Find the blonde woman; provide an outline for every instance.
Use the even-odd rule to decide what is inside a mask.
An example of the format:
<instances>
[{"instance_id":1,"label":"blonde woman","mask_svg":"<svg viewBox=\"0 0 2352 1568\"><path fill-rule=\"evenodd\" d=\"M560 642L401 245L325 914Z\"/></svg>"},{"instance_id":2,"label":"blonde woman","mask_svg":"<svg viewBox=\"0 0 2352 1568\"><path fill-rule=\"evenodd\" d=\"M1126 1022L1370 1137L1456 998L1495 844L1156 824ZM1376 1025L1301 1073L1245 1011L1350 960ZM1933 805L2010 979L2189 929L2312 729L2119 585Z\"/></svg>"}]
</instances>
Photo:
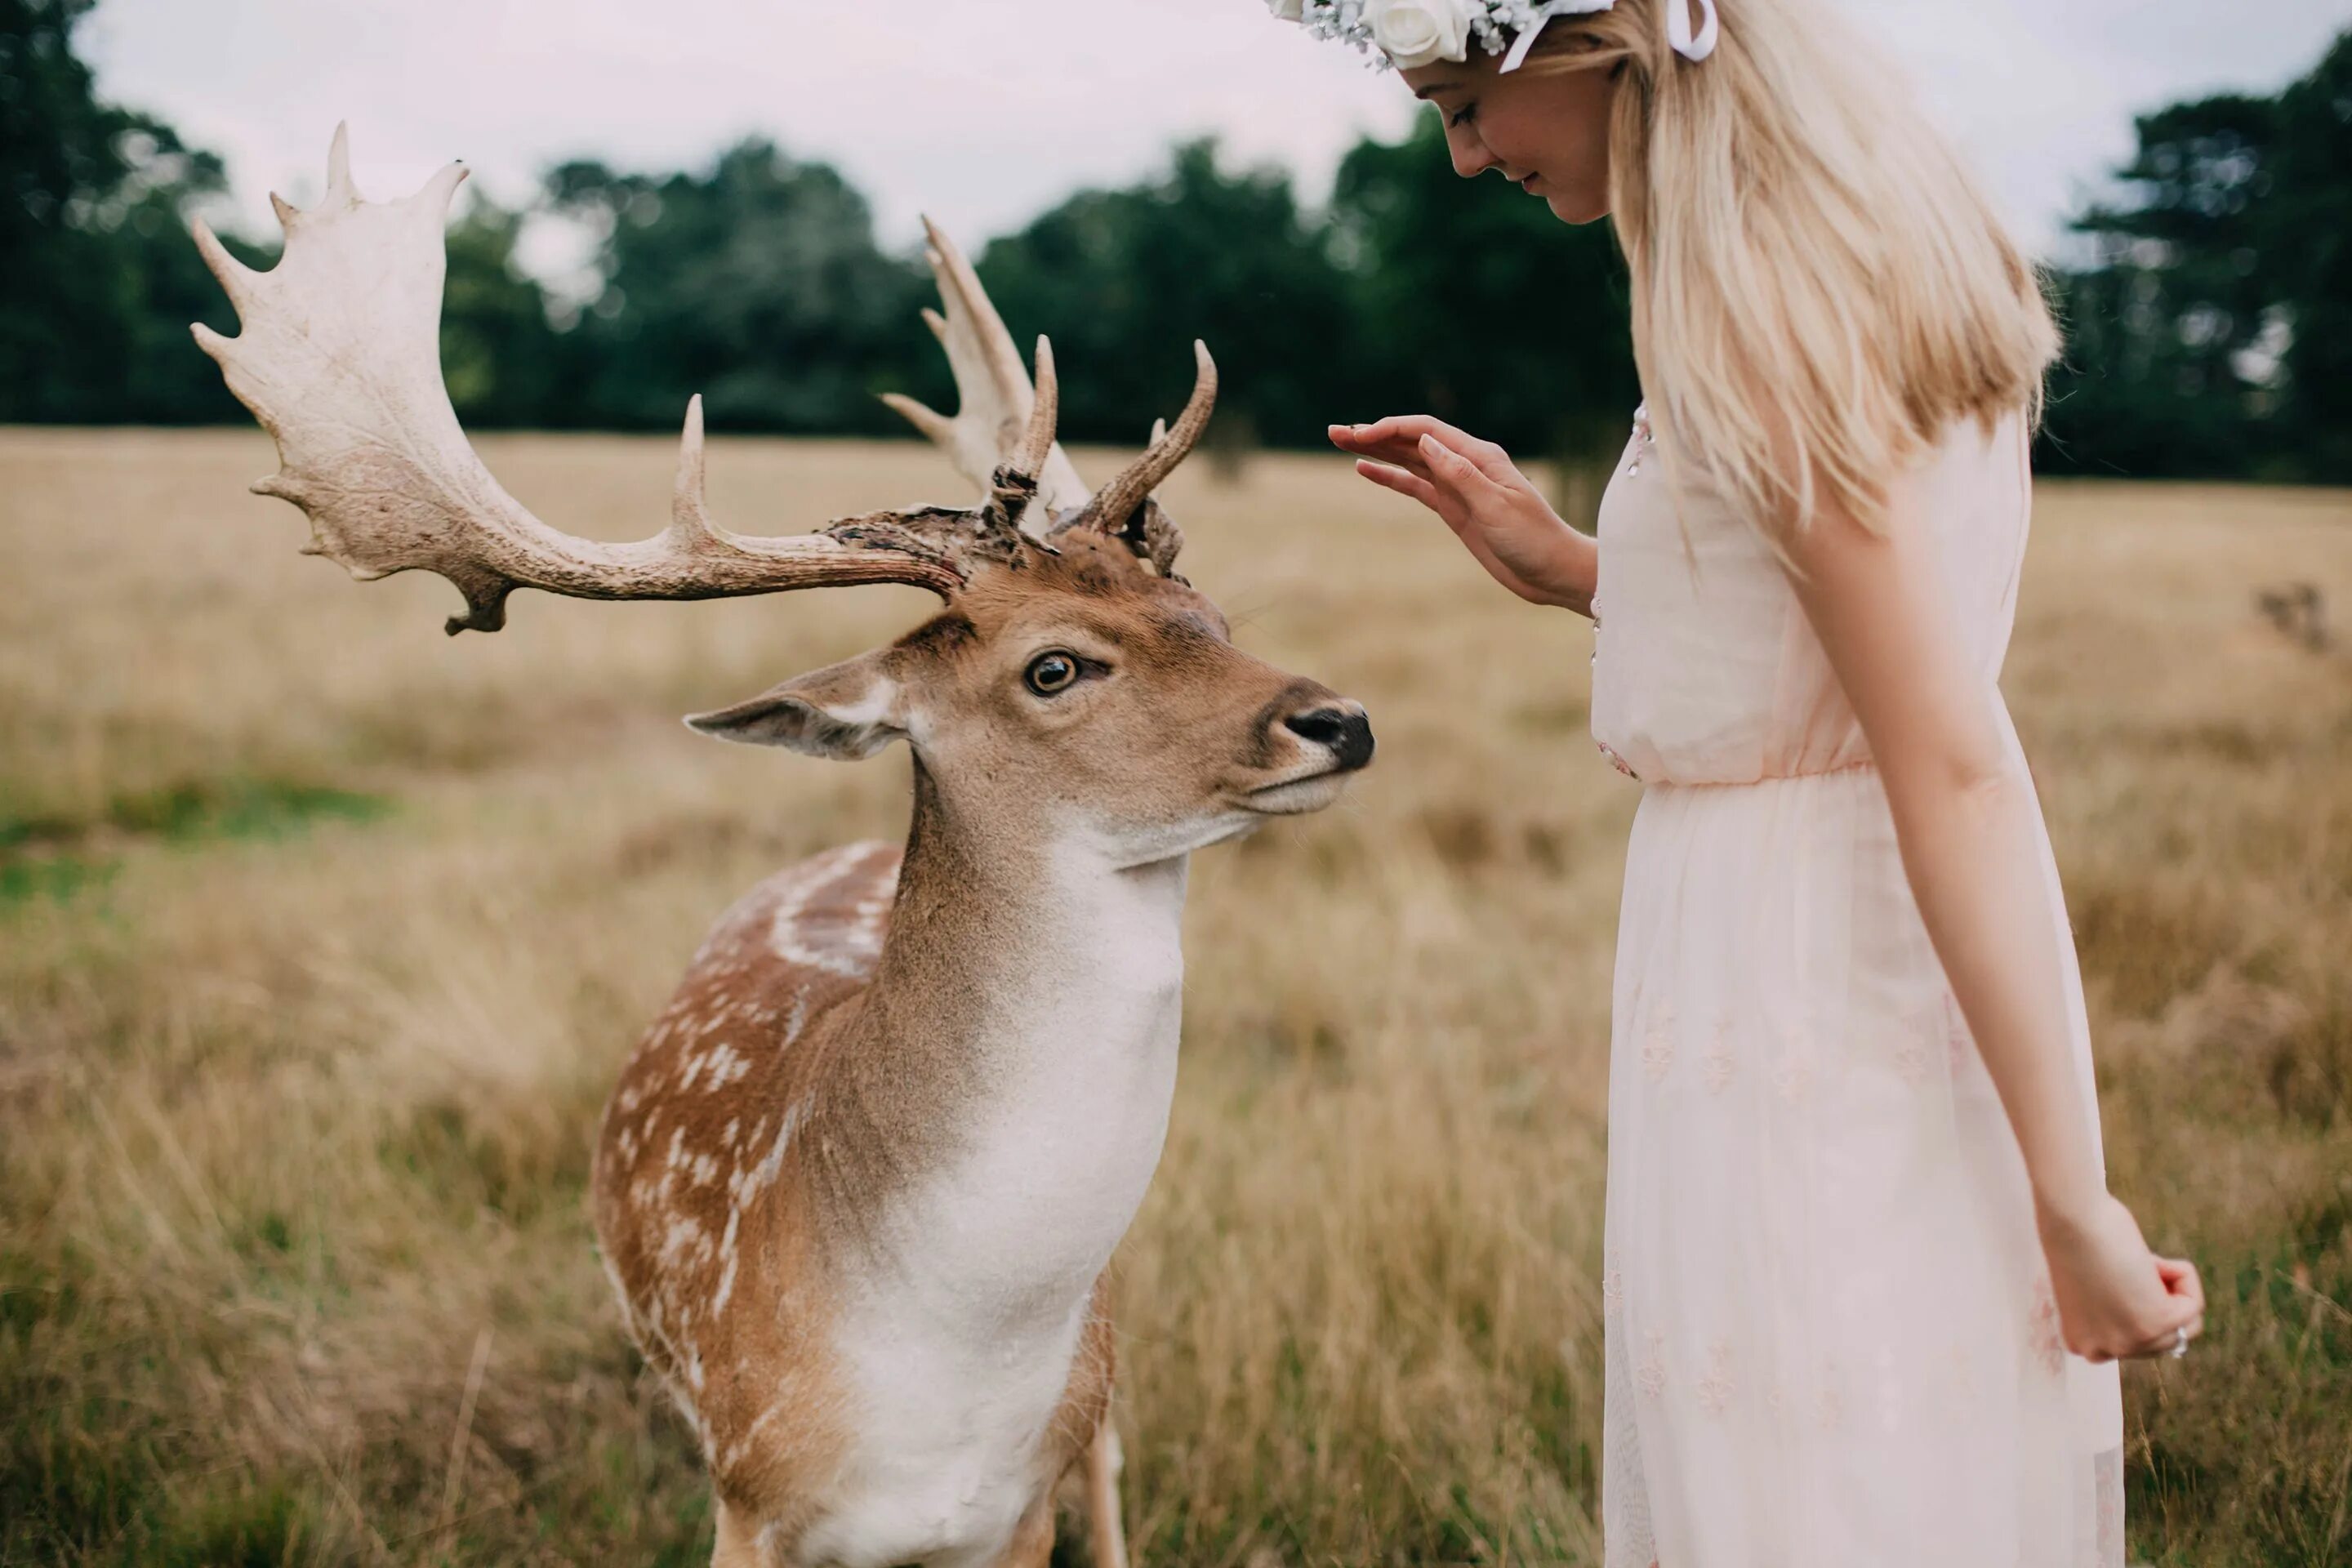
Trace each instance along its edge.
<instances>
[{"instance_id":1,"label":"blonde woman","mask_svg":"<svg viewBox=\"0 0 2352 1568\"><path fill-rule=\"evenodd\" d=\"M1629 850L1614 990L1605 1263L1604 1527L1612 1568L2072 1568L2123 1563L2118 1358L2182 1352L2202 1321L2191 1266L2155 1256L2105 1183L2081 983L2035 793L1998 688L2029 514L2028 441L2056 338L2028 261L1846 16L1803 0L1272 0L1278 16L1383 54L1443 117L1457 173L1498 172L1572 224L1612 216L1631 271L1634 352L1647 400L1602 503L1597 543L1565 527L1501 448L1423 415L1331 430L1364 478L1427 506L1505 588L1594 619L1592 730L1603 753L1645 785Z\"/></svg>"}]
</instances>

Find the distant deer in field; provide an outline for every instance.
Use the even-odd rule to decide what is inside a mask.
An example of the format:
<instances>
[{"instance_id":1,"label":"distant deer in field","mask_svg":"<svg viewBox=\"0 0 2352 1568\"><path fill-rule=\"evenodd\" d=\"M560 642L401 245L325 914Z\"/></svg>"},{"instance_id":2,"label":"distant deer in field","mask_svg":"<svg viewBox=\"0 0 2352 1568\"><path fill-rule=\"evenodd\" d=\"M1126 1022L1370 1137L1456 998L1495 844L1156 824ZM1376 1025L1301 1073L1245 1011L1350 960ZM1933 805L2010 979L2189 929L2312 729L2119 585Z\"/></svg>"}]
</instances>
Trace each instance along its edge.
<instances>
[{"instance_id":1,"label":"distant deer in field","mask_svg":"<svg viewBox=\"0 0 2352 1568\"><path fill-rule=\"evenodd\" d=\"M964 259L934 229L930 258L947 310L925 314L947 350L962 403L954 419L897 400L981 493L974 506L878 511L792 538L735 536L705 513L700 402L688 404L671 524L648 541L614 546L558 533L508 497L468 447L442 384L437 349L446 208L465 170L452 164L406 201L372 205L355 195L339 129L322 203L307 213L278 202L288 244L274 271L250 272L198 226L195 238L239 311L241 336L195 335L279 447L281 471L254 487L302 507L322 552L364 580L418 567L448 577L468 606L446 629L497 630L515 587L602 598L697 598L855 584L910 583L939 594L945 608L898 641L688 722L713 736L849 759L908 740L916 786L907 846L845 846L763 881L720 920L624 1070L598 1135L594 1221L630 1331L696 1429L717 1491L719 1565L1045 1564L1053 1542L1053 1493L1081 1458L1098 1568L1124 1563L1112 1430L1113 1335L1103 1275L1159 1161L1173 1094L1181 994L1180 921L1190 851L1331 802L1373 749L1361 708L1235 650L1217 607L1172 572L1181 536L1150 493L1191 451L1210 415L1215 372L1203 348L1192 400L1142 456L1091 497L1054 440L1057 393L1049 345L1038 342L1034 386Z\"/></svg>"},{"instance_id":2,"label":"distant deer in field","mask_svg":"<svg viewBox=\"0 0 2352 1568\"><path fill-rule=\"evenodd\" d=\"M2256 591L2257 608L2280 631L2313 651L2325 651L2330 645L2324 595L2316 584L2305 581Z\"/></svg>"}]
</instances>

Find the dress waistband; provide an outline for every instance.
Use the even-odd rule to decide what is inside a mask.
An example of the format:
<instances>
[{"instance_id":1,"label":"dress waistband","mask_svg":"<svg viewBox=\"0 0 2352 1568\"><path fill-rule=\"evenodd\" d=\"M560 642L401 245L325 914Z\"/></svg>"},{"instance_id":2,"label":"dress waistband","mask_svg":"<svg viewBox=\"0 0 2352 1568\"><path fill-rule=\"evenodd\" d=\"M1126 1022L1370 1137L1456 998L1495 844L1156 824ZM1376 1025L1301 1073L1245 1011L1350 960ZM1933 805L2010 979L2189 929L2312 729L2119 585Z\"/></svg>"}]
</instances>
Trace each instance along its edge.
<instances>
[{"instance_id":1,"label":"dress waistband","mask_svg":"<svg viewBox=\"0 0 2352 1568\"><path fill-rule=\"evenodd\" d=\"M1604 742L1596 741L1596 746L1618 772L1648 786L1684 789L1739 789L1803 779L1821 779L1876 773L1874 760L1864 758L1833 766L1775 773L1762 773L1751 778L1726 780L1680 780L1669 778L1644 778L1632 768L1620 754Z\"/></svg>"}]
</instances>

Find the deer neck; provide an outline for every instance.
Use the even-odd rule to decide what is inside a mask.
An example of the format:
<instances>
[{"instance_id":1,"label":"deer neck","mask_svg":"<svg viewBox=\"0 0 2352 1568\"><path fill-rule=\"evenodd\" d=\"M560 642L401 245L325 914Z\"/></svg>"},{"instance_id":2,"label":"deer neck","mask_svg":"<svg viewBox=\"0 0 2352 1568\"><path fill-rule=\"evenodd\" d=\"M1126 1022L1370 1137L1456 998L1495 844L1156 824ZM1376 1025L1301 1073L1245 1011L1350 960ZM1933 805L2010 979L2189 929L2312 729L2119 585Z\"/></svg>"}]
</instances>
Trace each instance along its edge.
<instances>
[{"instance_id":1,"label":"deer neck","mask_svg":"<svg viewBox=\"0 0 2352 1568\"><path fill-rule=\"evenodd\" d=\"M1181 992L1181 922L1189 860L1182 853L1135 867L1077 834L1045 835L964 811L917 760L915 811L890 929L866 1005L845 1052L842 1112L863 1169L855 1233L872 1265L892 1273L896 1289L935 1279L961 1308L978 1300L1005 1312L1064 1310L1089 1289L1136 1213L1161 1151L1173 1092Z\"/></svg>"}]
</instances>

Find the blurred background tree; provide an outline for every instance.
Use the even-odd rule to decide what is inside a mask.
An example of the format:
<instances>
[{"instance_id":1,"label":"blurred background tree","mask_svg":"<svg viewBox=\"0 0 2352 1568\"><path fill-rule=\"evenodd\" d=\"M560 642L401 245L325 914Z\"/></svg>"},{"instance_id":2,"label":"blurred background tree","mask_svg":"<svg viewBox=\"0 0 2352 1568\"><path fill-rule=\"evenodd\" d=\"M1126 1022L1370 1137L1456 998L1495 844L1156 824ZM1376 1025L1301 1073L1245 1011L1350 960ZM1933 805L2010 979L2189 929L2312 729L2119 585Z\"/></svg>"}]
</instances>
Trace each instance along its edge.
<instances>
[{"instance_id":1,"label":"blurred background tree","mask_svg":"<svg viewBox=\"0 0 2352 1568\"><path fill-rule=\"evenodd\" d=\"M1324 233L1300 206L1287 174L1271 169L1227 173L1212 141L1180 145L1166 174L1128 189L1081 191L1014 234L988 244L975 266L1024 348L1034 332L1049 331L1066 374L1063 426L1073 438L1139 445L1156 416L1173 416L1192 384L1192 339L1204 339L1216 354L1221 374L1218 437L1293 445L1316 444L1350 385L1350 371L1363 353L1346 285Z\"/></svg>"},{"instance_id":2,"label":"blurred background tree","mask_svg":"<svg viewBox=\"0 0 2352 1568\"><path fill-rule=\"evenodd\" d=\"M596 265L603 287L569 337L579 399L564 422L610 428L670 427L698 390L714 427L803 434L892 431L898 422L875 401L874 391L909 384L944 395L945 376L929 373L937 355L915 318L930 295L928 279L909 258L887 256L877 247L867 201L828 164L793 161L767 141L748 140L724 151L707 174L622 174L593 161L566 163L548 174L544 190L553 211L588 223L603 237Z\"/></svg>"},{"instance_id":3,"label":"blurred background tree","mask_svg":"<svg viewBox=\"0 0 2352 1568\"><path fill-rule=\"evenodd\" d=\"M187 334L192 321L233 333L236 316L194 250L186 227L192 210L226 188L223 163L152 117L97 100L89 68L72 51L72 34L96 0L0 0L0 422L232 424L247 417ZM541 289L511 265L520 216L472 197L451 230L444 347L451 389L462 415L486 425L560 423L562 361ZM277 243L255 244L230 233L224 241L249 265L272 265Z\"/></svg>"},{"instance_id":4,"label":"blurred background tree","mask_svg":"<svg viewBox=\"0 0 2352 1568\"><path fill-rule=\"evenodd\" d=\"M1349 418L1420 408L1518 450L1550 451L1621 445L1640 394L1631 358L1627 276L1613 237L1601 224L1571 228L1557 222L1543 205L1506 192L1497 181L1463 181L1452 170L1440 121L1433 113L1401 143L1361 142L1344 159L1336 182L1330 217L1336 247L1348 260L1355 313L1371 342L1337 406Z\"/></svg>"},{"instance_id":5,"label":"blurred background tree","mask_svg":"<svg viewBox=\"0 0 2352 1568\"><path fill-rule=\"evenodd\" d=\"M1432 113L1402 143L1361 142L1345 157L1335 183L1331 218L1334 247L1349 264L1353 306L1366 342L1328 417L1354 420L1400 411L1426 411L1528 457L1556 458L1559 480L1552 499L1565 517L1589 530L1608 470L1622 447L1641 395L1632 358L1627 275L1613 237L1602 225L1566 227L1543 205L1489 180L1464 181L1454 173L1440 121Z\"/></svg>"},{"instance_id":6,"label":"blurred background tree","mask_svg":"<svg viewBox=\"0 0 2352 1568\"><path fill-rule=\"evenodd\" d=\"M1212 342L1224 376L1215 441L1312 447L1328 421L1423 408L1528 455L1562 459L1564 507L1589 516L1593 469L1614 453L1640 393L1630 359L1623 264L1604 227L1568 228L1497 183L1454 178L1433 116L1395 144L1366 140L1344 158L1327 209L1309 208L1284 170L1229 167L1213 142L1179 145L1163 170L1126 188L1085 190L992 244L960 235L1019 338L1050 331L1068 369L1064 426L1074 438L1132 445L1183 399L1193 335ZM898 388L938 404L953 394L915 314L931 290L919 255L882 247L866 198L835 169L751 139L697 171L621 172L593 160L560 165L520 211L469 193L452 228L443 355L459 415L477 426L669 428L696 390L719 428L803 434L898 434L874 394ZM2273 96L2231 95L2169 106L2143 118L2116 195L2079 216L2080 259L2050 275L2069 336L2039 458L2048 470L2138 475L2352 481L2352 31L2308 75ZM233 318L185 239L186 214L225 189L222 162L146 114L99 101L72 36L96 0L0 0L0 420L199 424L243 417L184 331L193 319L229 330ZM584 304L557 298L514 260L525 226L543 216L585 226L595 252ZM228 238L258 266L275 247Z\"/></svg>"},{"instance_id":7,"label":"blurred background tree","mask_svg":"<svg viewBox=\"0 0 2352 1568\"><path fill-rule=\"evenodd\" d=\"M223 189L226 174L218 158L184 146L171 128L137 112L97 102L87 66L71 50L71 33L95 0L0 0L0 420L97 422L228 418L241 412L220 386L218 374L188 342L186 323L201 318L226 330L234 317L188 242L179 214L191 200Z\"/></svg>"},{"instance_id":8,"label":"blurred background tree","mask_svg":"<svg viewBox=\"0 0 2352 1568\"><path fill-rule=\"evenodd\" d=\"M2312 73L2269 100L2235 94L2170 106L2137 121L2137 153L2118 174L2127 199L2090 208L2075 226L2093 241L2095 263L2053 279L2069 339L2064 363L2054 377L2041 459L2046 468L2151 476L2250 477L2342 482L2352 479L2352 33L2344 34Z\"/></svg>"}]
</instances>

